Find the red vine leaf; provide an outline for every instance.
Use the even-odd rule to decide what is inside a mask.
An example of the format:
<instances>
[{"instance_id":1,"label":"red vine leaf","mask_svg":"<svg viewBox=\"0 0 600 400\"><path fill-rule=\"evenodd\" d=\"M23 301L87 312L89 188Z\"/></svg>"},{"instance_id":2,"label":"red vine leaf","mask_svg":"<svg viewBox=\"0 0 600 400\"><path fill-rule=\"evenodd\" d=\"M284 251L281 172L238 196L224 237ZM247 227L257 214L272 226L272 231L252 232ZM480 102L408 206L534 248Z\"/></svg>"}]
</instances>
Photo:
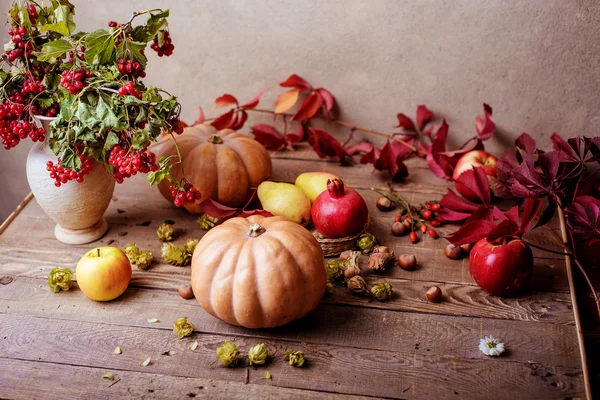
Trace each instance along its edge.
<instances>
[{"instance_id":1,"label":"red vine leaf","mask_svg":"<svg viewBox=\"0 0 600 400\"><path fill-rule=\"evenodd\" d=\"M335 103L335 100L333 95L327 89L323 88L319 88L315 90L320 96L322 99L325 106L326 115L328 116L328 114L332 109Z\"/></svg>"},{"instance_id":2,"label":"red vine leaf","mask_svg":"<svg viewBox=\"0 0 600 400\"><path fill-rule=\"evenodd\" d=\"M536 152L536 142L531 136L524 132L515 140L515 143L518 149L525 151L527 154L532 155Z\"/></svg>"},{"instance_id":3,"label":"red vine leaf","mask_svg":"<svg viewBox=\"0 0 600 400\"><path fill-rule=\"evenodd\" d=\"M448 171L444 170L440 164L441 153L445 152L446 148L446 140L448 132L448 125L444 119L437 132L427 153L426 160L431 171L440 178L449 180L452 174L452 170Z\"/></svg>"},{"instance_id":4,"label":"red vine leaf","mask_svg":"<svg viewBox=\"0 0 600 400\"><path fill-rule=\"evenodd\" d=\"M229 127L227 128L234 130L238 130L242 128L246 121L248 117L247 113L245 110L241 109L242 110L235 110L237 111Z\"/></svg>"},{"instance_id":5,"label":"red vine leaf","mask_svg":"<svg viewBox=\"0 0 600 400\"><path fill-rule=\"evenodd\" d=\"M466 219L473 214L473 212L479 208L479 206L461 197L451 190L448 190L448 193L441 199L440 203L442 207L438 212L438 215L448 221L460 221Z\"/></svg>"},{"instance_id":6,"label":"red vine leaf","mask_svg":"<svg viewBox=\"0 0 600 400\"><path fill-rule=\"evenodd\" d=\"M341 161L345 161L351 157L349 153L345 150L339 141L327 132L319 129L308 128L310 133L308 140L308 142L313 148L320 158L324 158L328 156L337 156Z\"/></svg>"},{"instance_id":7,"label":"red vine leaf","mask_svg":"<svg viewBox=\"0 0 600 400\"><path fill-rule=\"evenodd\" d=\"M274 114L280 114L284 113L293 107L297 101L300 93L300 89L296 88L280 94L277 98L275 102Z\"/></svg>"},{"instance_id":8,"label":"red vine leaf","mask_svg":"<svg viewBox=\"0 0 600 400\"><path fill-rule=\"evenodd\" d=\"M203 212L213 217L220 218L224 220L238 216L245 217L252 215L273 216L270 212L260 209L253 208L251 207L256 197L256 189L252 189L248 196L248 200L244 206L240 208L235 208L226 206L212 199L208 199L200 204Z\"/></svg>"},{"instance_id":9,"label":"red vine leaf","mask_svg":"<svg viewBox=\"0 0 600 400\"><path fill-rule=\"evenodd\" d=\"M478 115L475 121L477 136L480 140L486 140L490 138L495 131L496 127L495 123L491 120L492 114L492 108L488 104L484 103L483 105L484 111L484 118Z\"/></svg>"},{"instance_id":10,"label":"red vine leaf","mask_svg":"<svg viewBox=\"0 0 600 400\"><path fill-rule=\"evenodd\" d=\"M423 128L429 121L435 117L435 115L425 106L427 105L418 105L416 113L416 119L419 130L423 130Z\"/></svg>"},{"instance_id":11,"label":"red vine leaf","mask_svg":"<svg viewBox=\"0 0 600 400\"><path fill-rule=\"evenodd\" d=\"M317 92L313 91L304 101L301 105L297 112L291 119L292 120L301 121L309 119L314 117L317 113L323 104L323 99Z\"/></svg>"},{"instance_id":12,"label":"red vine leaf","mask_svg":"<svg viewBox=\"0 0 600 400\"><path fill-rule=\"evenodd\" d=\"M398 113L397 116L398 121L398 125L394 127L399 127L404 129L408 131L416 132L416 129L414 124L412 120L404 114L402 113Z\"/></svg>"},{"instance_id":13,"label":"red vine leaf","mask_svg":"<svg viewBox=\"0 0 600 400\"><path fill-rule=\"evenodd\" d=\"M287 140L277 131L275 127L265 124L258 124L251 127L252 134L254 135L254 139L256 140L269 150L275 151L280 149L288 145Z\"/></svg>"},{"instance_id":14,"label":"red vine leaf","mask_svg":"<svg viewBox=\"0 0 600 400\"><path fill-rule=\"evenodd\" d=\"M299 76L295 74L291 74L285 81L280 83L281 88L282 87L291 87L302 90L308 89L312 89L312 86L305 80Z\"/></svg>"},{"instance_id":15,"label":"red vine leaf","mask_svg":"<svg viewBox=\"0 0 600 400\"><path fill-rule=\"evenodd\" d=\"M484 238L495 228L495 224L491 221L485 220L475 220L464 224L461 228L447 237L450 242L456 246L458 246L469 243L474 243Z\"/></svg>"},{"instance_id":16,"label":"red vine leaf","mask_svg":"<svg viewBox=\"0 0 600 400\"><path fill-rule=\"evenodd\" d=\"M305 124L301 124L296 132L292 133L289 133L284 135L289 144L297 143L306 140L308 132L307 132Z\"/></svg>"},{"instance_id":17,"label":"red vine leaf","mask_svg":"<svg viewBox=\"0 0 600 400\"><path fill-rule=\"evenodd\" d=\"M475 167L464 172L457 178L456 182L461 185L466 189L471 192L471 194L479 199L481 203L488 205L491 200L491 193L486 173L483 167Z\"/></svg>"},{"instance_id":18,"label":"red vine leaf","mask_svg":"<svg viewBox=\"0 0 600 400\"><path fill-rule=\"evenodd\" d=\"M360 154L366 154L370 152L374 149L374 147L371 143L364 141L362 141L350 147L346 147L346 151L351 155Z\"/></svg>"},{"instance_id":19,"label":"red vine leaf","mask_svg":"<svg viewBox=\"0 0 600 400\"><path fill-rule=\"evenodd\" d=\"M234 105L236 106L238 105L238 101L233 95L229 94L224 94L216 99L215 101L215 105L213 108L225 107Z\"/></svg>"},{"instance_id":20,"label":"red vine leaf","mask_svg":"<svg viewBox=\"0 0 600 400\"><path fill-rule=\"evenodd\" d=\"M258 94L251 100L245 104L241 106L241 108L248 109L254 109L258 104L260 100L266 89L267 88L262 88Z\"/></svg>"},{"instance_id":21,"label":"red vine leaf","mask_svg":"<svg viewBox=\"0 0 600 400\"><path fill-rule=\"evenodd\" d=\"M227 112L223 114L213 121L210 124L218 130L226 129L230 127L234 121L236 117L235 113L236 109L232 109Z\"/></svg>"},{"instance_id":22,"label":"red vine leaf","mask_svg":"<svg viewBox=\"0 0 600 400\"><path fill-rule=\"evenodd\" d=\"M374 164L374 168L380 171L387 170L393 179L400 179L408 176L408 170L403 161L413 151L401 143L388 141L375 158ZM361 162L366 158L362 157Z\"/></svg>"},{"instance_id":23,"label":"red vine leaf","mask_svg":"<svg viewBox=\"0 0 600 400\"><path fill-rule=\"evenodd\" d=\"M203 110L202 107L199 107L199 112L198 116L196 120L193 124L194 126L197 125L203 124L205 121L205 115Z\"/></svg>"}]
</instances>

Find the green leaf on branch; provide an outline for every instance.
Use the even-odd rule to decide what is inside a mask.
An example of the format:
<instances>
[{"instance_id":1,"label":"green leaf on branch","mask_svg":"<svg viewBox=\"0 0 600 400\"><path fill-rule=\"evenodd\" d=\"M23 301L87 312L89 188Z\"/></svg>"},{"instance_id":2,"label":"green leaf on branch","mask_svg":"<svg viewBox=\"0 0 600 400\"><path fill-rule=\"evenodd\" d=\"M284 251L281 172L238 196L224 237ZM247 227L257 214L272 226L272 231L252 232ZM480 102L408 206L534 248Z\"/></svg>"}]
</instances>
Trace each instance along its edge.
<instances>
[{"instance_id":1,"label":"green leaf on branch","mask_svg":"<svg viewBox=\"0 0 600 400\"><path fill-rule=\"evenodd\" d=\"M101 122L101 130L120 130L120 122L118 118L113 111L113 106L112 102L109 96L109 104L106 103L104 99L104 95L99 97L96 109L96 113L97 117Z\"/></svg>"},{"instance_id":2,"label":"green leaf on branch","mask_svg":"<svg viewBox=\"0 0 600 400\"><path fill-rule=\"evenodd\" d=\"M68 36L73 32L74 32L76 28L76 24L74 22L73 14L68 6L64 5L59 5L54 11L54 15L55 23L59 25L62 24L66 26L68 33L65 35Z\"/></svg>"},{"instance_id":3,"label":"green leaf on branch","mask_svg":"<svg viewBox=\"0 0 600 400\"><path fill-rule=\"evenodd\" d=\"M26 6L22 6L19 10L19 18L20 24L28 28L32 26Z\"/></svg>"},{"instance_id":4,"label":"green leaf on branch","mask_svg":"<svg viewBox=\"0 0 600 400\"><path fill-rule=\"evenodd\" d=\"M38 60L43 62L56 63L57 59L60 58L70 51L72 51L73 47L71 43L64 39L60 39L54 41L45 43L42 48L41 52L37 56Z\"/></svg>"},{"instance_id":5,"label":"green leaf on branch","mask_svg":"<svg viewBox=\"0 0 600 400\"><path fill-rule=\"evenodd\" d=\"M116 145L120 142L120 140L116 132L112 131L107 135L103 148L105 151L109 151Z\"/></svg>"},{"instance_id":6,"label":"green leaf on branch","mask_svg":"<svg viewBox=\"0 0 600 400\"><path fill-rule=\"evenodd\" d=\"M63 22L58 22L60 23L52 24L46 24L42 26L39 28L40 32L52 31L60 34L64 36L69 36L70 32L68 26Z\"/></svg>"},{"instance_id":7,"label":"green leaf on branch","mask_svg":"<svg viewBox=\"0 0 600 400\"><path fill-rule=\"evenodd\" d=\"M159 13L151 15L146 24L134 28L131 35L134 40L138 42L148 43L150 41L154 39L158 32L164 29L167 25L167 21L166 19L169 15L169 11L168 9Z\"/></svg>"},{"instance_id":8,"label":"green leaf on branch","mask_svg":"<svg viewBox=\"0 0 600 400\"><path fill-rule=\"evenodd\" d=\"M85 58L88 63L95 64L108 64L112 59L114 51L114 38L109 32L103 29L100 29L88 34L85 39Z\"/></svg>"},{"instance_id":9,"label":"green leaf on branch","mask_svg":"<svg viewBox=\"0 0 600 400\"><path fill-rule=\"evenodd\" d=\"M72 149L68 148L62 153L61 158L61 165L66 168L70 168L79 171L80 169L81 164L81 160L75 154Z\"/></svg>"},{"instance_id":10,"label":"green leaf on branch","mask_svg":"<svg viewBox=\"0 0 600 400\"><path fill-rule=\"evenodd\" d=\"M86 103L79 101L77 108L76 116L79 121L84 126L91 129L95 126L98 120L93 114L92 110Z\"/></svg>"},{"instance_id":11,"label":"green leaf on branch","mask_svg":"<svg viewBox=\"0 0 600 400\"><path fill-rule=\"evenodd\" d=\"M168 179L170 176L170 169L171 167L170 160L172 156L162 156L159 161L159 169L155 171L148 173L147 178L148 182L152 185L156 185L160 183L165 179Z\"/></svg>"},{"instance_id":12,"label":"green leaf on branch","mask_svg":"<svg viewBox=\"0 0 600 400\"><path fill-rule=\"evenodd\" d=\"M150 140L149 139L148 131L144 130L139 130L133 134L132 143L133 148L137 150L141 150L145 149L148 145Z\"/></svg>"},{"instance_id":13,"label":"green leaf on branch","mask_svg":"<svg viewBox=\"0 0 600 400\"><path fill-rule=\"evenodd\" d=\"M55 102L54 98L50 97L37 97L36 99L40 106L43 107L47 108L53 105Z\"/></svg>"},{"instance_id":14,"label":"green leaf on branch","mask_svg":"<svg viewBox=\"0 0 600 400\"><path fill-rule=\"evenodd\" d=\"M144 69L147 63L147 59L141 52L148 45L144 42L139 42L124 40L118 45L116 52L116 58L119 59L123 58L127 59L131 58L141 64Z\"/></svg>"}]
</instances>

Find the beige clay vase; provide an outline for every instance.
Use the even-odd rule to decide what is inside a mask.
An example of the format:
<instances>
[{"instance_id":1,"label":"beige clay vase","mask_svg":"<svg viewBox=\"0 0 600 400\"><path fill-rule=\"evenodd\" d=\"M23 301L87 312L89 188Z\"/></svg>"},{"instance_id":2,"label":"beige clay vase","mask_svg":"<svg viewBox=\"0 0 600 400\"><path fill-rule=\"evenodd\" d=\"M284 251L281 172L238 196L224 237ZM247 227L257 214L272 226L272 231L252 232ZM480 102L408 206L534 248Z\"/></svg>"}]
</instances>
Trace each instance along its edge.
<instances>
[{"instance_id":1,"label":"beige clay vase","mask_svg":"<svg viewBox=\"0 0 600 400\"><path fill-rule=\"evenodd\" d=\"M109 204L113 194L115 181L106 171L102 164L94 162L92 170L84 179L82 183L70 181L57 188L54 184L54 180L50 178L46 166L47 161L56 162L56 156L51 152L47 138L44 142L36 143L27 156L26 170L28 183L38 203L48 216L57 223L54 231L56 239L67 244L83 244L92 242L102 237L108 229L108 224L103 216ZM41 121L46 131L46 139L49 135L49 124L53 118L43 117L35 117Z\"/></svg>"}]
</instances>

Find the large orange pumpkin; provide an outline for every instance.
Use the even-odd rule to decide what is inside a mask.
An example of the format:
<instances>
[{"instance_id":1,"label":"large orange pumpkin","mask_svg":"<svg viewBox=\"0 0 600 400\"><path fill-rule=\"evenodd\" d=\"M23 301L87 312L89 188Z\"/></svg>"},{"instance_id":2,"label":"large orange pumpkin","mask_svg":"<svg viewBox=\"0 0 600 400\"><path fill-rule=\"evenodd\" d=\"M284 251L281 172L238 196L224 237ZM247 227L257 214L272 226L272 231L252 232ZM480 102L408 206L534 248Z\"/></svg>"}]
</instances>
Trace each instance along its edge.
<instances>
[{"instance_id":1,"label":"large orange pumpkin","mask_svg":"<svg viewBox=\"0 0 600 400\"><path fill-rule=\"evenodd\" d=\"M268 328L280 326L302 317L314 309L322 298L327 280L322 249L312 234L301 226L282 217L265 217L256 215L248 218L233 218L207 232L195 249L192 260L191 284L197 301L210 314L228 323L249 328Z\"/></svg>"},{"instance_id":2,"label":"large orange pumpkin","mask_svg":"<svg viewBox=\"0 0 600 400\"><path fill-rule=\"evenodd\" d=\"M201 200L195 204L186 204L185 208L194 213L202 212L198 204L210 198L231 207L238 207L243 205L247 199L250 187L256 187L271 176L272 164L269 154L263 146L252 138L229 129L218 131L210 125L198 125L191 127L186 127L182 134L176 137L176 143L179 148L183 162L184 173L187 180L199 190L202 196ZM165 156L173 156L171 173L176 178L181 178L181 165L176 163L178 159L174 140L167 140L156 151L158 158ZM165 180L159 184L159 190L166 199L173 201L168 181Z\"/></svg>"}]
</instances>

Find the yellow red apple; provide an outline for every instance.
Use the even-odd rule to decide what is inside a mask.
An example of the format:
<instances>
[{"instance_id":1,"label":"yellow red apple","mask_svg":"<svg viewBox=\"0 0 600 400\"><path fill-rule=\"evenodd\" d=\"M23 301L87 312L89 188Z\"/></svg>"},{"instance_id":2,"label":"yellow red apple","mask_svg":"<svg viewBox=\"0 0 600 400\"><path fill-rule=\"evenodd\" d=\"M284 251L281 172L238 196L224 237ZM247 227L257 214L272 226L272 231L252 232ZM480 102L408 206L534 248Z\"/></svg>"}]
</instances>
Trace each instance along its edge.
<instances>
[{"instance_id":1,"label":"yellow red apple","mask_svg":"<svg viewBox=\"0 0 600 400\"><path fill-rule=\"evenodd\" d=\"M327 184L328 180L339 179L336 175L326 172L306 172L301 174L297 177L295 181L295 185L299 187L305 194L309 199L312 204L319 195L327 189Z\"/></svg>"},{"instance_id":2,"label":"yellow red apple","mask_svg":"<svg viewBox=\"0 0 600 400\"><path fill-rule=\"evenodd\" d=\"M458 192L471 201L478 202L479 200L478 196L473 193L470 189L456 181L462 173L475 167L482 167L487 176L496 176L496 166L497 158L494 156L482 150L474 150L464 154L458 161L453 172L453 178L455 186Z\"/></svg>"},{"instance_id":3,"label":"yellow red apple","mask_svg":"<svg viewBox=\"0 0 600 400\"><path fill-rule=\"evenodd\" d=\"M123 251L115 247L105 246L92 249L83 256L78 263L76 269L76 277L78 285L82 292L89 298L96 301L109 301L115 299L124 293L128 286L132 275L131 263Z\"/></svg>"}]
</instances>

